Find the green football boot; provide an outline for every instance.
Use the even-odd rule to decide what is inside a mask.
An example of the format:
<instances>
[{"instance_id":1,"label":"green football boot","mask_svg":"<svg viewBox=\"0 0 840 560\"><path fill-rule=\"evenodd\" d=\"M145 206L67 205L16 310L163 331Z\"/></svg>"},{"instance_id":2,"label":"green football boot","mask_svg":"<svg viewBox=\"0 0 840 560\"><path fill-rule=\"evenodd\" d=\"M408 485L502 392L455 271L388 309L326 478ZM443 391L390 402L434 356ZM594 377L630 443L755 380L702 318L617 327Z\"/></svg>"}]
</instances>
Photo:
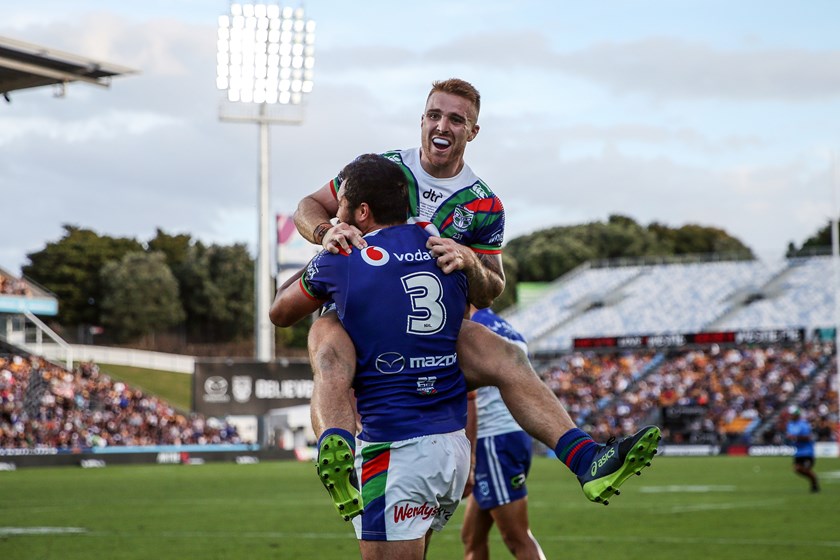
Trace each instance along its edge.
<instances>
[{"instance_id":1,"label":"green football boot","mask_svg":"<svg viewBox=\"0 0 840 560\"><path fill-rule=\"evenodd\" d=\"M354 457L349 445L340 435L332 434L323 438L319 447L317 466L317 471L320 479L330 495L340 516L347 521L363 512L363 503L354 466Z\"/></svg>"},{"instance_id":2,"label":"green football boot","mask_svg":"<svg viewBox=\"0 0 840 560\"><path fill-rule=\"evenodd\" d=\"M658 443L661 439L660 429L655 426L647 426L633 435L616 442L611 438L596 454L589 470L585 475L577 477L588 500L608 505L611 496L620 494L619 488L632 474L641 475L642 469L651 465L651 461L657 452Z\"/></svg>"}]
</instances>

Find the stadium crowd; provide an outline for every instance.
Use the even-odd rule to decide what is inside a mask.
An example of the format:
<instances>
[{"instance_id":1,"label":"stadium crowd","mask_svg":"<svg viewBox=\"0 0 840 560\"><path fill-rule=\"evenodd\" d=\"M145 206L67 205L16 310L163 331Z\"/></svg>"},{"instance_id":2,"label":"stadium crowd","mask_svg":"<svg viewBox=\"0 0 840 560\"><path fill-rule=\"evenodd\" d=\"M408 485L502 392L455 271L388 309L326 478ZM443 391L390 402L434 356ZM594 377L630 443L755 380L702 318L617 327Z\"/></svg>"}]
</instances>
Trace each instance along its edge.
<instances>
[{"instance_id":1,"label":"stadium crowd","mask_svg":"<svg viewBox=\"0 0 840 560\"><path fill-rule=\"evenodd\" d=\"M774 420L762 434L762 443L782 443L786 419L785 405L795 404L811 412L819 439L829 441L836 438L832 428L837 420L837 388L833 386L832 364L833 344L809 343L798 347L777 346L733 348L710 347L675 351L657 356L648 351L601 354L593 352L575 352L561 357L540 369L542 377L564 403L571 415L596 438L606 438L615 433L631 433L647 423L663 423L663 439L672 443L696 443L701 433L703 443L734 442L746 438L765 420ZM690 408L702 412L683 430L668 429L667 410L674 407Z\"/></svg>"},{"instance_id":2,"label":"stadium crowd","mask_svg":"<svg viewBox=\"0 0 840 560\"><path fill-rule=\"evenodd\" d=\"M563 403L576 422L602 441L617 433L632 433L649 422L662 424L664 440L671 443L732 443L754 438L750 443L783 444L788 405L795 404L809 413L818 441L836 441L837 404L836 363L831 343L810 343L794 347L773 346L763 347L721 348L716 346L666 352L640 350L608 353L575 351L536 365L541 377ZM100 446L226 443L240 443L236 429L216 419L180 412L163 400L108 377L94 363L82 363L72 372L34 356L0 355L0 447L77 449ZM692 407L703 412L683 429L674 429L663 419L671 407ZM753 436L753 432L764 420L768 423Z\"/></svg>"},{"instance_id":3,"label":"stadium crowd","mask_svg":"<svg viewBox=\"0 0 840 560\"><path fill-rule=\"evenodd\" d=\"M236 430L228 424L198 415L181 413L164 401L112 379L92 363L83 363L72 372L37 357L9 354L0 356L0 448L38 448L79 449L95 447L227 443L241 443Z\"/></svg>"}]
</instances>

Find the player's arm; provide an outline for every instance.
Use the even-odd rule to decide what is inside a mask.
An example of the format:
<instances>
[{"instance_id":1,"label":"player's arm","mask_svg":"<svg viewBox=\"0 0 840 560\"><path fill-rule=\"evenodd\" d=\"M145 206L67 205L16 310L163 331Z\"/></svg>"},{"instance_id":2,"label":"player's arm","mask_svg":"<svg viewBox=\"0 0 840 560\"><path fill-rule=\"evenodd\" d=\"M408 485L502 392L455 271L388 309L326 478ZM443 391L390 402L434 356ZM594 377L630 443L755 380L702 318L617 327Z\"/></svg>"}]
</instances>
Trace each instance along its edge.
<instances>
[{"instance_id":1,"label":"player's arm","mask_svg":"<svg viewBox=\"0 0 840 560\"><path fill-rule=\"evenodd\" d=\"M366 243L358 229L345 223L339 223L334 225L331 221L337 214L339 204L331 180L319 189L301 200L294 214L294 222L300 234L310 242L321 246L332 253L336 254L343 250L350 253L351 246L361 249L365 247Z\"/></svg>"},{"instance_id":2,"label":"player's arm","mask_svg":"<svg viewBox=\"0 0 840 560\"><path fill-rule=\"evenodd\" d=\"M469 284L469 302L479 308L489 307L492 303L503 291L505 284L505 279L501 257L501 253L479 253L451 239L432 236L427 243L427 247L436 258L437 264L444 273L448 274L456 270L461 270L466 274Z\"/></svg>"},{"instance_id":3,"label":"player's arm","mask_svg":"<svg viewBox=\"0 0 840 560\"><path fill-rule=\"evenodd\" d=\"M305 266L288 280L278 289L275 299L270 308L269 315L272 323L279 327L287 327L291 326L301 319L311 314L323 305L324 300L317 299L305 291L301 284L301 277L306 270Z\"/></svg>"}]
</instances>

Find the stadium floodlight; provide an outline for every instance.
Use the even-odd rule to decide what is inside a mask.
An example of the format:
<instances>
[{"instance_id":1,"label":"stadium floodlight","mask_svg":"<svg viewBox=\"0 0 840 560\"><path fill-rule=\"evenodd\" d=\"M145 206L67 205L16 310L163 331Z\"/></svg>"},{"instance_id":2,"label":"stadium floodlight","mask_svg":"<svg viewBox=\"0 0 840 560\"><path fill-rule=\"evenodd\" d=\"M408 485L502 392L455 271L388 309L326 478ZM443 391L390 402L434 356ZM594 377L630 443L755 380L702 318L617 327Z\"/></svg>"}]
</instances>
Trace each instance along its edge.
<instances>
[{"instance_id":1,"label":"stadium floodlight","mask_svg":"<svg viewBox=\"0 0 840 560\"><path fill-rule=\"evenodd\" d=\"M301 124L303 120L302 103L313 88L315 21L305 19L304 7L285 7L270 3L231 3L229 13L219 17L218 26L216 86L226 93L219 112L220 120L257 123L259 127L258 245L255 278L255 354L258 361L270 361L274 354L274 331L269 319L269 307L274 295L270 281L269 218L269 124Z\"/></svg>"}]
</instances>

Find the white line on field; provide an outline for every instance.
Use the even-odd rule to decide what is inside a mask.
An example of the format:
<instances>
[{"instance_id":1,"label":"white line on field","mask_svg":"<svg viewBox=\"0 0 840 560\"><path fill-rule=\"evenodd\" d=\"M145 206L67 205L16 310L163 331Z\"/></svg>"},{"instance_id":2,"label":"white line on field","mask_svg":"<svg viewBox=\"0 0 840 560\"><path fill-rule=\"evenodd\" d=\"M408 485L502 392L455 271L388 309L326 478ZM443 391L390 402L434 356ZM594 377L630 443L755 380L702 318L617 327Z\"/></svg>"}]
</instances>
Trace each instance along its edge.
<instances>
[{"instance_id":1,"label":"white line on field","mask_svg":"<svg viewBox=\"0 0 840 560\"><path fill-rule=\"evenodd\" d=\"M0 527L0 536L25 535L69 534L75 534L86 533L88 530L84 528L72 527Z\"/></svg>"},{"instance_id":2,"label":"white line on field","mask_svg":"<svg viewBox=\"0 0 840 560\"><path fill-rule=\"evenodd\" d=\"M641 486L638 490L642 493L697 493L720 492L732 492L736 491L736 486L730 485L671 485L667 486Z\"/></svg>"},{"instance_id":3,"label":"white line on field","mask_svg":"<svg viewBox=\"0 0 840 560\"><path fill-rule=\"evenodd\" d=\"M786 499L772 499L770 500L742 501L736 502L713 503L703 504L680 505L671 507L666 511L661 512L666 514L721 510L747 509L751 509L757 506L762 506L785 503Z\"/></svg>"}]
</instances>

